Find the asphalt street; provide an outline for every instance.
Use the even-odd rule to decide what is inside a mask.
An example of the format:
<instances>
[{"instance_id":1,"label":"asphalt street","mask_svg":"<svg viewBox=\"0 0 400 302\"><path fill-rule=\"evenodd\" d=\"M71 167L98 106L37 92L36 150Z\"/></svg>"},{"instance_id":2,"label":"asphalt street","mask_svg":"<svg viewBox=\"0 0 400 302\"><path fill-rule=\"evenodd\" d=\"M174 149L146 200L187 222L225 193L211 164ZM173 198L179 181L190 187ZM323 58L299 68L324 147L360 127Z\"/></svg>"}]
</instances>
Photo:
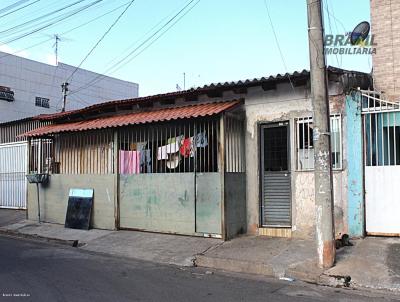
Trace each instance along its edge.
<instances>
[{"instance_id":1,"label":"asphalt street","mask_svg":"<svg viewBox=\"0 0 400 302\"><path fill-rule=\"evenodd\" d=\"M89 252L76 248L37 241L0 236L0 301L155 301L277 301L336 301L393 301L393 297L382 293L366 294L358 291L346 289L337 289L312 285L299 282L291 282L261 277L207 271L203 269L160 265L152 263L108 256Z\"/></svg>"}]
</instances>

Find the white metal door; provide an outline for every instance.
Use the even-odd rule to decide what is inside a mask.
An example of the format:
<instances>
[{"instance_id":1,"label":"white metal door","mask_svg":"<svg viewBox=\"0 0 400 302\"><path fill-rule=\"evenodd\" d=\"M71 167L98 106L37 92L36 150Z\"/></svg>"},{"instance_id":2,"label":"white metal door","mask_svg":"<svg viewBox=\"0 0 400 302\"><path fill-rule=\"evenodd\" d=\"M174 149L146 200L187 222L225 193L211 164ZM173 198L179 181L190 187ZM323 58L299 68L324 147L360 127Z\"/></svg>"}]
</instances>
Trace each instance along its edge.
<instances>
[{"instance_id":1,"label":"white metal door","mask_svg":"<svg viewBox=\"0 0 400 302\"><path fill-rule=\"evenodd\" d=\"M6 208L25 209L26 207L27 183L25 175L27 174L27 142L16 142L18 143L0 144L0 208Z\"/></svg>"},{"instance_id":2,"label":"white metal door","mask_svg":"<svg viewBox=\"0 0 400 302\"><path fill-rule=\"evenodd\" d=\"M372 235L377 235L396 236L400 234L400 195L399 191L400 179L400 113L398 104L384 101L378 98L374 95L366 94L363 98L364 150L365 172L365 201L366 233Z\"/></svg>"},{"instance_id":3,"label":"white metal door","mask_svg":"<svg viewBox=\"0 0 400 302\"><path fill-rule=\"evenodd\" d=\"M398 191L400 182L400 166L365 166L366 205L366 230L368 234L375 235L396 235L400 234L400 195Z\"/></svg>"}]
</instances>

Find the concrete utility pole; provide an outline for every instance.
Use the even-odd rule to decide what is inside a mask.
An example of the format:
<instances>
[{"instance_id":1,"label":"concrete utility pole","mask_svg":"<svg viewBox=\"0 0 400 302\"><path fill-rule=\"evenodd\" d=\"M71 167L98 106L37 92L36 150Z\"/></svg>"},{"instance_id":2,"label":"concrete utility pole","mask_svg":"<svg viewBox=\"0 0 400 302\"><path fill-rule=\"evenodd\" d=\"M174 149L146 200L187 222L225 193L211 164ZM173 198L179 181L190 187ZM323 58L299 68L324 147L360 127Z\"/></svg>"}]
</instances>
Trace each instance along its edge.
<instances>
[{"instance_id":1,"label":"concrete utility pole","mask_svg":"<svg viewBox=\"0 0 400 302\"><path fill-rule=\"evenodd\" d=\"M69 83L68 82L64 82L63 84L62 82L61 88L62 86L63 98L63 103L62 110L60 111L65 112L66 106L66 100L67 96L68 88Z\"/></svg>"},{"instance_id":2,"label":"concrete utility pole","mask_svg":"<svg viewBox=\"0 0 400 302\"><path fill-rule=\"evenodd\" d=\"M314 111L313 120L314 165L315 189L316 225L316 236L319 262L319 266L323 268L328 268L332 267L335 261L335 251L334 231L332 182L331 163L330 136L330 122L326 67L325 62L323 35L322 13L320 0L307 0L309 44L312 101Z\"/></svg>"}]
</instances>

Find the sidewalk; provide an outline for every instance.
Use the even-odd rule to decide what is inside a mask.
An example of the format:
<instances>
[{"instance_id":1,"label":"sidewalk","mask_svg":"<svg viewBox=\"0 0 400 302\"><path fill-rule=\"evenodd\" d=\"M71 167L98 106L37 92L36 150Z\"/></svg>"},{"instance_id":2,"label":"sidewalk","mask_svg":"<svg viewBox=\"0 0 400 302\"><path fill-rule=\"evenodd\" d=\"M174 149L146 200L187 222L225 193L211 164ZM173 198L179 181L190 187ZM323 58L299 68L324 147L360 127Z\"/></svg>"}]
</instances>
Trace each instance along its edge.
<instances>
[{"instance_id":1,"label":"sidewalk","mask_svg":"<svg viewBox=\"0 0 400 302\"><path fill-rule=\"evenodd\" d=\"M350 276L351 280L350 285L357 287L361 287L375 289L383 289L395 292L400 293L400 238L366 237L366 238L353 241L354 246L341 250L337 253L337 264L332 268L326 271L324 275L333 276Z\"/></svg>"},{"instance_id":2,"label":"sidewalk","mask_svg":"<svg viewBox=\"0 0 400 302\"><path fill-rule=\"evenodd\" d=\"M334 268L324 271L317 266L317 259L315 243L309 240L264 237L260 236L245 236L225 242L216 239L131 231L112 231L93 229L88 231L69 229L61 225L24 220L7 226L0 227L0 233L36 238L71 245L89 251L153 262L181 266L196 266L241 273L258 274L272 277L283 278L288 281L297 280L332 286L389 290L400 295L400 238L379 238L369 237L365 239L353 240L354 246L341 248L337 253L337 262Z\"/></svg>"},{"instance_id":3,"label":"sidewalk","mask_svg":"<svg viewBox=\"0 0 400 302\"><path fill-rule=\"evenodd\" d=\"M316 248L313 241L282 238L272 238L260 236L244 236L224 243L217 248L210 250L196 258L196 265L206 267L219 269L243 273L249 273L258 274L280 278L297 279L314 283L318 283L319 276L324 272L317 267L317 261Z\"/></svg>"},{"instance_id":4,"label":"sidewalk","mask_svg":"<svg viewBox=\"0 0 400 302\"><path fill-rule=\"evenodd\" d=\"M24 220L17 223L6 226L0 227L0 233L31 238L36 238L52 242L65 244L78 247L85 250L122 257L155 262L165 264L171 264L181 266L193 266L196 255L203 253L207 250L222 243L222 240L197 237L193 237L174 235L128 231L112 231L95 229L85 230L79 230L66 228L62 225L46 223L38 223L34 221Z\"/></svg>"}]
</instances>

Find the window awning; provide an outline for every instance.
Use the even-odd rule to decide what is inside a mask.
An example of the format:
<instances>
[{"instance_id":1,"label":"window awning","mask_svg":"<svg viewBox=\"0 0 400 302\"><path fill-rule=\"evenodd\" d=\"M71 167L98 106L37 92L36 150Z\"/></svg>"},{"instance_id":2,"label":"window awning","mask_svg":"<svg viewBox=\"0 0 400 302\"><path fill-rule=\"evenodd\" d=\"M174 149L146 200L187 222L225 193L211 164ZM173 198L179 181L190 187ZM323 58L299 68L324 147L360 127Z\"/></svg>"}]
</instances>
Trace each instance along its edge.
<instances>
[{"instance_id":1,"label":"window awning","mask_svg":"<svg viewBox=\"0 0 400 302\"><path fill-rule=\"evenodd\" d=\"M20 135L22 137L36 137L65 132L75 132L99 129L111 128L139 124L193 118L202 117L215 115L225 111L231 109L240 103L240 100L235 100L233 101L219 102L200 104L196 104L179 107L167 108L161 108L148 111L136 112L128 114L111 116L92 119L75 122L59 124L54 124L35 129Z\"/></svg>"}]
</instances>

